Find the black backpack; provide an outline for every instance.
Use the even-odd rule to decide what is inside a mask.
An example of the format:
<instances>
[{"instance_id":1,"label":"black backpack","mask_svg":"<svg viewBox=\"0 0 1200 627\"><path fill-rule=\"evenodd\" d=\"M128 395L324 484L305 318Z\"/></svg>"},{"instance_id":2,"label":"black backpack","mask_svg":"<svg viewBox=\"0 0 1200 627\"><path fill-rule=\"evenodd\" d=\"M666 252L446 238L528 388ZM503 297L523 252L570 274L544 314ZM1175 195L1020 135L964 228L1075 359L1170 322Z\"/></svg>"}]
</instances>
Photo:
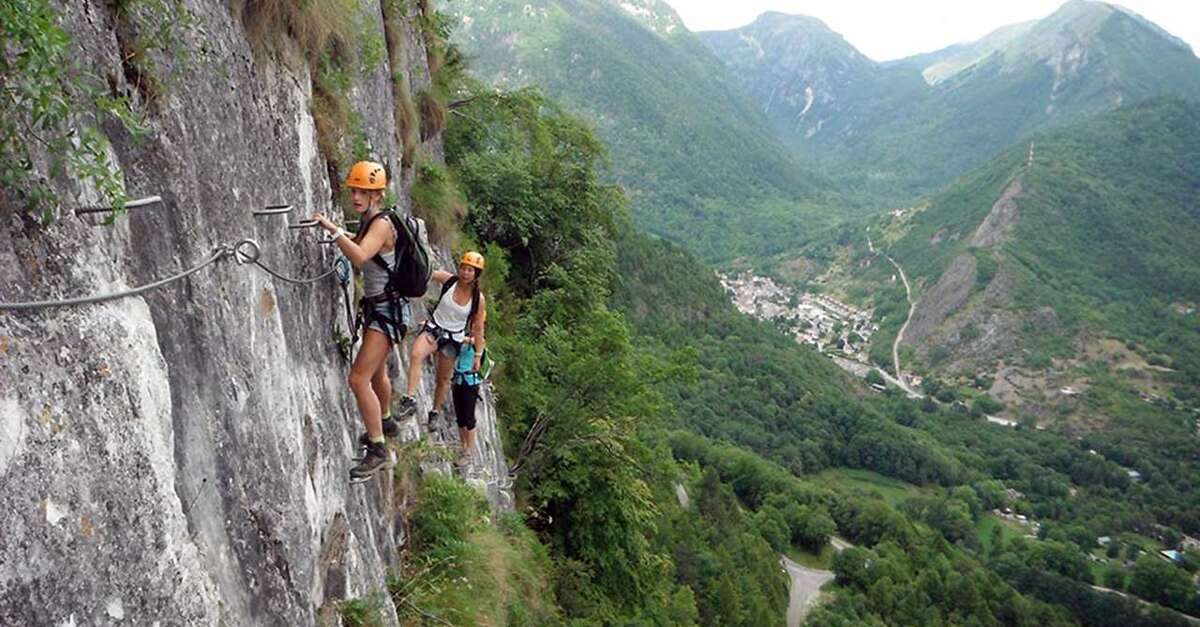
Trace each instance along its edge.
<instances>
[{"instance_id":1,"label":"black backpack","mask_svg":"<svg viewBox=\"0 0 1200 627\"><path fill-rule=\"evenodd\" d=\"M393 267L388 267L381 254L377 254L372 260L388 271L389 278L384 293L407 298L420 297L426 293L432 272L427 234L424 221L412 216L401 216L393 208L382 212L368 220L361 223L356 234L356 240L365 233L375 219L384 216L390 219L397 235L394 251Z\"/></svg>"}]
</instances>

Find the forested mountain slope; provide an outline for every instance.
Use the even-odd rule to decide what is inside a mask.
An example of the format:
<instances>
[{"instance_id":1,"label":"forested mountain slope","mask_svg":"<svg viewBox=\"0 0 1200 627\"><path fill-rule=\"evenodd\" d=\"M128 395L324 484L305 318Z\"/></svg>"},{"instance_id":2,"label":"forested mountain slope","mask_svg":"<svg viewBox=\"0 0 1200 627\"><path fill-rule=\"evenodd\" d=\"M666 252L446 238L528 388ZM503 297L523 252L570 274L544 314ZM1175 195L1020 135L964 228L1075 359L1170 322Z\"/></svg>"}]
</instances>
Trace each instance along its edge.
<instances>
[{"instance_id":1,"label":"forested mountain slope","mask_svg":"<svg viewBox=\"0 0 1200 627\"><path fill-rule=\"evenodd\" d=\"M868 63L852 47L809 18L768 15L748 27L725 33L704 33L704 40L734 72L800 154L835 177L895 195L895 202L929 191L989 159L999 151L1036 132L1160 95L1200 98L1200 62L1186 44L1136 14L1107 3L1073 0L1043 20L1001 28L980 41L885 64Z\"/></svg>"},{"instance_id":2,"label":"forested mountain slope","mask_svg":"<svg viewBox=\"0 0 1200 627\"><path fill-rule=\"evenodd\" d=\"M728 31L700 32L699 37L728 67L731 74L757 103L784 140L816 151L866 140L875 127L897 113L915 111L926 105L930 90L919 74L909 67L886 66L869 59L821 21L811 17L767 12L745 27Z\"/></svg>"},{"instance_id":3,"label":"forested mountain slope","mask_svg":"<svg viewBox=\"0 0 1200 627\"><path fill-rule=\"evenodd\" d=\"M1036 334L1045 343L1047 334L1073 339L1082 333L1107 334L1142 346L1145 355L1162 355L1194 385L1200 381L1196 315L1186 313L1200 297L1200 273L1190 253L1200 247L1200 105L1177 100L1161 100L1116 111L1079 126L1037 138L1032 163L1026 147L1015 149L931 199L927 208L903 223L903 234L890 247L891 254L925 287L908 340L926 352L941 345L952 349L950 357L966 359L1004 358L997 336L1003 326L1020 336L1026 324L1043 323ZM985 337L963 338L962 329L974 323ZM1015 314L1006 324L990 323ZM966 279L962 286L953 278L959 275ZM1070 354L1065 344L1058 355Z\"/></svg>"},{"instance_id":4,"label":"forested mountain slope","mask_svg":"<svg viewBox=\"0 0 1200 627\"><path fill-rule=\"evenodd\" d=\"M1149 479L1154 497L1164 504L1180 501L1196 468L1197 393L1200 382L1200 317L1196 316L1200 282L1190 251L1200 249L1200 166L1200 105L1176 100L1160 100L1106 114L1090 122L1037 138L1032 164L1026 147L1012 150L899 217L889 216L870 225L874 244L902 265L915 286L916 309L899 351L905 368L925 376L925 391L947 404L963 400L978 414L990 413L1082 438L1090 448ZM891 367L891 341L904 319L907 304L893 282L894 268L862 245L854 255L856 289L875 298L878 310L892 312L876 337L872 357Z\"/></svg>"},{"instance_id":5,"label":"forested mountain slope","mask_svg":"<svg viewBox=\"0 0 1200 627\"><path fill-rule=\"evenodd\" d=\"M957 610L1017 624L1037 614L1042 625L1064 620L1081 624L1186 624L1186 619L1090 588L1093 582L1121 588L1186 611L1200 611L1194 594L1160 595L1139 581L1157 566L1158 557L1147 557L1135 567L1108 558L1088 567L1098 536L1117 536L1130 565L1143 549L1200 530L1200 520L1190 506L1198 480L1191 435L1140 401L1119 427L1081 439L1069 429L1009 429L984 421L979 400L966 407L907 399L893 391L878 397L847 377L809 347L797 345L770 324L752 321L732 310L716 279L686 253L662 242L630 235L620 237L613 303L629 317L637 346L659 367L642 370L672 408L667 424L738 445L717 445L678 431L670 436L675 456L715 470L756 514L764 538L774 537L773 511L786 509L776 498L788 471L798 478L806 509L818 504L832 515L838 532L872 548L866 553L846 552L831 562L837 575L836 602L811 616L812 624L931 624L940 618L950 624L970 624ZM1023 528L1040 539L1019 538L1014 513L1004 522L990 510L1007 507L1038 523ZM948 564L968 580L948 595L941 587ZM1162 574L1176 587L1186 571L1172 567ZM989 599L963 610L954 599ZM807 523L791 527L799 548ZM1029 602L1033 596L1056 604L1052 610ZM812 492L812 484L834 489L833 496ZM881 566L862 576L860 569L868 560ZM1143 480L1130 480L1128 469L1138 469ZM1028 596L1009 596L1010 583Z\"/></svg>"},{"instance_id":6,"label":"forested mountain slope","mask_svg":"<svg viewBox=\"0 0 1200 627\"><path fill-rule=\"evenodd\" d=\"M470 57L481 78L504 88L536 85L571 110L591 121L611 151L612 175L627 190L638 225L712 259L725 259L769 246L780 250L836 216L815 204L829 197L829 184L797 167L755 106L730 79L721 64L664 3L654 0L618 3L611 0L457 0L446 7L456 16L452 36Z\"/></svg>"}]
</instances>

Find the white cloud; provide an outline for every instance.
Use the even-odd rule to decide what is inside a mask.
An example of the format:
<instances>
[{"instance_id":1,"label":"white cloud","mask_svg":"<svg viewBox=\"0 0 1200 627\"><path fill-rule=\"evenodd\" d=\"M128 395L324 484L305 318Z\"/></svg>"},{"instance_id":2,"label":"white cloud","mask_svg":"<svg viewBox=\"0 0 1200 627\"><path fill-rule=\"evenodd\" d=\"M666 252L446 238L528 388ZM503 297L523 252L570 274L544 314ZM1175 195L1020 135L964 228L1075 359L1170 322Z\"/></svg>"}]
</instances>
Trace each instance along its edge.
<instances>
[{"instance_id":1,"label":"white cloud","mask_svg":"<svg viewBox=\"0 0 1200 627\"><path fill-rule=\"evenodd\" d=\"M678 13L688 28L694 31L731 29L750 23L761 13L769 10L812 16L822 20L867 56L877 60L887 60L934 50L956 43L974 40L1001 26L1045 17L1057 9L1063 0L911 0L900 2L893 0L740 0L736 2L721 0L666 0ZM1189 43L1195 50L1200 47L1200 0L1125 0L1118 3L1140 14Z\"/></svg>"}]
</instances>

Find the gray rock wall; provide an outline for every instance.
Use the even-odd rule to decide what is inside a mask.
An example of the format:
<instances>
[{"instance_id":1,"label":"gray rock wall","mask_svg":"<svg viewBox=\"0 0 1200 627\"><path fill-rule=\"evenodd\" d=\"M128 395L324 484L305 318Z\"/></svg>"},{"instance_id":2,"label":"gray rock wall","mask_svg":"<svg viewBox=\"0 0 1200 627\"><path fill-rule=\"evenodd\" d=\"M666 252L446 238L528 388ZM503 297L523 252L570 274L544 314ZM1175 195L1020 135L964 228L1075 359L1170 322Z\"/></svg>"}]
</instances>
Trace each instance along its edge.
<instances>
[{"instance_id":1,"label":"gray rock wall","mask_svg":"<svg viewBox=\"0 0 1200 627\"><path fill-rule=\"evenodd\" d=\"M403 540L403 501L389 476L353 487L346 481L355 438L362 428L333 339L334 329L345 326L344 304L336 279L295 287L227 257L187 279L137 297L102 304L22 313L0 312L0 625L305 625L328 620L337 600L380 592ZM105 126L132 197L158 193L165 200L160 208L135 209L108 228L97 220L65 215L46 228L13 207L0 208L0 301L12 302L111 292L150 282L208 259L215 248L252 237L261 245L262 262L288 277L313 277L330 267L336 251L317 243L318 233L285 228L315 210L331 210L330 181L316 143L308 69L253 53L242 25L226 4L188 0L210 54L170 80L150 110L151 135L137 143L112 124ZM64 28L76 39L81 60L123 93L136 93L122 72L116 22L107 1L61 2ZM395 169L399 160L386 63L355 81L349 96L375 151ZM498 509L512 506L491 395L480 409L480 441L487 463L471 476ZM422 45L410 28L407 76L428 81ZM253 217L250 210L281 201L298 206L291 217ZM88 204L97 196L79 185L63 184L65 205ZM425 376L418 414L429 410L432 378ZM410 438L431 436L410 420ZM406 203L408 182L394 190ZM440 250L440 263L452 264L448 251Z\"/></svg>"}]
</instances>

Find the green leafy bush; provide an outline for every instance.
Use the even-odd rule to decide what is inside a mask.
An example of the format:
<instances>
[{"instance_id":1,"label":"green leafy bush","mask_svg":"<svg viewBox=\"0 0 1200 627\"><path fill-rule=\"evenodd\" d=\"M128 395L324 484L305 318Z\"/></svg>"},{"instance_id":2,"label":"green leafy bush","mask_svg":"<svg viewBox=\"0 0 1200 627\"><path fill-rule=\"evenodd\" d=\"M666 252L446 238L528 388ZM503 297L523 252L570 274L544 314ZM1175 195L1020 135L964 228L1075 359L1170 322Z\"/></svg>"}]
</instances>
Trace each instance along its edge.
<instances>
[{"instance_id":1,"label":"green leafy bush","mask_svg":"<svg viewBox=\"0 0 1200 627\"><path fill-rule=\"evenodd\" d=\"M0 201L22 206L27 211L40 213L44 222L53 219L59 199L50 180L77 176L96 188L103 203L111 204L119 211L123 209L125 198L123 178L118 165L111 161L109 143L96 127L110 115L136 134L141 131L141 123L126 99L107 96L98 79L88 73L77 61L70 36L58 25L58 16L47 0L4 0L0 2L0 77L4 77L0 84ZM49 172L42 171L41 154L49 157Z\"/></svg>"}]
</instances>

